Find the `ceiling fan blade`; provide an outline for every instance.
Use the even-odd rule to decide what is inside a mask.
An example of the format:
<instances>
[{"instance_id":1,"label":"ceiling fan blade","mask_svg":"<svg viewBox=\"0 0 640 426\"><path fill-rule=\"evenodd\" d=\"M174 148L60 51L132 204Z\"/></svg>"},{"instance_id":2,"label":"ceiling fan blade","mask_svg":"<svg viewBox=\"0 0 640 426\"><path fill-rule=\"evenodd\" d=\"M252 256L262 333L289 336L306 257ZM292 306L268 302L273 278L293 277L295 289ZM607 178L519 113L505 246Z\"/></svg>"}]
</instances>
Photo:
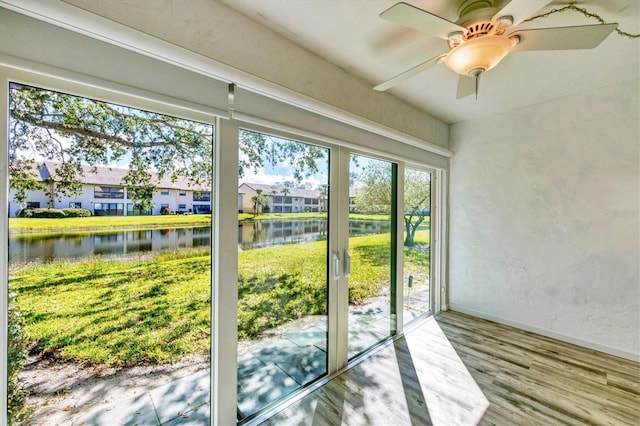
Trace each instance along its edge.
<instances>
[{"instance_id":1,"label":"ceiling fan blade","mask_svg":"<svg viewBox=\"0 0 640 426\"><path fill-rule=\"evenodd\" d=\"M392 87L398 83L414 76L430 68L438 63L438 59L444 55L439 55L413 67L412 68L397 75L374 87L374 90L379 91L384 91Z\"/></svg>"},{"instance_id":2,"label":"ceiling fan blade","mask_svg":"<svg viewBox=\"0 0 640 426\"><path fill-rule=\"evenodd\" d=\"M457 90L456 99L461 99L474 94L475 93L477 97L476 77L466 76L460 75L458 79L458 83Z\"/></svg>"},{"instance_id":3,"label":"ceiling fan blade","mask_svg":"<svg viewBox=\"0 0 640 426\"><path fill-rule=\"evenodd\" d=\"M588 49L595 48L617 27L617 23L602 24L579 26L548 28L516 31L508 36L517 35L520 39L519 43L513 48L513 51L542 50L555 50Z\"/></svg>"},{"instance_id":4,"label":"ceiling fan blade","mask_svg":"<svg viewBox=\"0 0 640 426\"><path fill-rule=\"evenodd\" d=\"M497 21L500 17L509 16L513 17L513 22L512 26L515 26L532 16L535 13L551 2L551 0L513 0L494 15L493 19Z\"/></svg>"},{"instance_id":5,"label":"ceiling fan blade","mask_svg":"<svg viewBox=\"0 0 640 426\"><path fill-rule=\"evenodd\" d=\"M449 33L459 31L466 33L467 29L443 18L406 3L400 2L381 13L380 17L386 20L414 29L418 31L438 37L447 40Z\"/></svg>"}]
</instances>

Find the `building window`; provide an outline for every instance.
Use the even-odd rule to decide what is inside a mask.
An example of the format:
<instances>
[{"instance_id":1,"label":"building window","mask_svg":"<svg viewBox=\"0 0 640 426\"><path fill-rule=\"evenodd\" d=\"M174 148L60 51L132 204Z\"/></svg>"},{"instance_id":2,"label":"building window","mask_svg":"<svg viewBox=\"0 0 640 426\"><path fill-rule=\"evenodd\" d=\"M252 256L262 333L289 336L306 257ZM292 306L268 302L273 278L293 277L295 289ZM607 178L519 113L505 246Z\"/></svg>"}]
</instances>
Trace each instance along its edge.
<instances>
[{"instance_id":1,"label":"building window","mask_svg":"<svg viewBox=\"0 0 640 426\"><path fill-rule=\"evenodd\" d=\"M194 204L193 207L193 213L198 214L211 214L211 206L208 204L204 205L200 204Z\"/></svg>"},{"instance_id":2,"label":"building window","mask_svg":"<svg viewBox=\"0 0 640 426\"><path fill-rule=\"evenodd\" d=\"M318 199L312 198L305 198L304 203L305 201L305 205L317 205L318 203Z\"/></svg>"},{"instance_id":3,"label":"building window","mask_svg":"<svg viewBox=\"0 0 640 426\"><path fill-rule=\"evenodd\" d=\"M284 204L291 204L292 202L292 197L284 197Z\"/></svg>"},{"instance_id":4,"label":"building window","mask_svg":"<svg viewBox=\"0 0 640 426\"><path fill-rule=\"evenodd\" d=\"M69 202L69 208L82 208L82 203L80 202Z\"/></svg>"},{"instance_id":5,"label":"building window","mask_svg":"<svg viewBox=\"0 0 640 426\"><path fill-rule=\"evenodd\" d=\"M186 196L186 191L180 191L179 194L179 196Z\"/></svg>"},{"instance_id":6,"label":"building window","mask_svg":"<svg viewBox=\"0 0 640 426\"><path fill-rule=\"evenodd\" d=\"M167 189L161 189L160 194L163 195L169 195L169 190Z\"/></svg>"},{"instance_id":7,"label":"building window","mask_svg":"<svg viewBox=\"0 0 640 426\"><path fill-rule=\"evenodd\" d=\"M124 203L95 203L94 208L94 216L124 216Z\"/></svg>"},{"instance_id":8,"label":"building window","mask_svg":"<svg viewBox=\"0 0 640 426\"><path fill-rule=\"evenodd\" d=\"M41 208L40 207L40 202L29 201L27 202L26 203L26 208L31 209Z\"/></svg>"},{"instance_id":9,"label":"building window","mask_svg":"<svg viewBox=\"0 0 640 426\"><path fill-rule=\"evenodd\" d=\"M274 196L273 198L273 202L279 204L283 203L282 202L283 197L281 196Z\"/></svg>"},{"instance_id":10,"label":"building window","mask_svg":"<svg viewBox=\"0 0 640 426\"><path fill-rule=\"evenodd\" d=\"M211 192L207 191L197 191L193 193L193 201L196 201L207 202L211 201Z\"/></svg>"},{"instance_id":11,"label":"building window","mask_svg":"<svg viewBox=\"0 0 640 426\"><path fill-rule=\"evenodd\" d=\"M179 204L178 207L179 210L185 210L186 208L186 204Z\"/></svg>"},{"instance_id":12,"label":"building window","mask_svg":"<svg viewBox=\"0 0 640 426\"><path fill-rule=\"evenodd\" d=\"M124 199L124 188L116 186L96 186L94 189L94 198L98 198L102 199L106 198L113 199Z\"/></svg>"},{"instance_id":13,"label":"building window","mask_svg":"<svg viewBox=\"0 0 640 426\"><path fill-rule=\"evenodd\" d=\"M143 207L137 204L127 203L127 216L138 216L151 215L152 211L150 207L145 208L141 208Z\"/></svg>"}]
</instances>

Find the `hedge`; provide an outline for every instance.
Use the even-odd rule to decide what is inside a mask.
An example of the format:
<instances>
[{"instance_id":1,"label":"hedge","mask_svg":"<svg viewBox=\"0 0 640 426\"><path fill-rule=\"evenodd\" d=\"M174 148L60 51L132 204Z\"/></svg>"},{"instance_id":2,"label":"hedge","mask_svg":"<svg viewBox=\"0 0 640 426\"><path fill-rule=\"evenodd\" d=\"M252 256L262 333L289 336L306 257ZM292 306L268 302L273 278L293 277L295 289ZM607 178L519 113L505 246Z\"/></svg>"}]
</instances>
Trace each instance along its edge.
<instances>
[{"instance_id":1,"label":"hedge","mask_svg":"<svg viewBox=\"0 0 640 426\"><path fill-rule=\"evenodd\" d=\"M41 208L33 209L27 208L19 211L16 216L22 218L55 218L78 217L88 217L92 215L90 210L79 208L65 208L61 210L52 208Z\"/></svg>"},{"instance_id":2,"label":"hedge","mask_svg":"<svg viewBox=\"0 0 640 426\"><path fill-rule=\"evenodd\" d=\"M66 214L66 217L90 217L91 215L91 211L81 208L65 208L61 210Z\"/></svg>"}]
</instances>

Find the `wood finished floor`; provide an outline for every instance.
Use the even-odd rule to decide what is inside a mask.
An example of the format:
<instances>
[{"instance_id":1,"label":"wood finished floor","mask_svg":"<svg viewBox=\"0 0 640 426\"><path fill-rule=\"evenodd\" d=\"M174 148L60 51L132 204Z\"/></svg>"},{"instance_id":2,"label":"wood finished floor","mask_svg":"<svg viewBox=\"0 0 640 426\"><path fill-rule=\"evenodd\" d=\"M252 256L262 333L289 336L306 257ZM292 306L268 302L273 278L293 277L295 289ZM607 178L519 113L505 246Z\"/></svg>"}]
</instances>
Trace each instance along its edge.
<instances>
[{"instance_id":1,"label":"wood finished floor","mask_svg":"<svg viewBox=\"0 0 640 426\"><path fill-rule=\"evenodd\" d=\"M475 424L479 418L480 425L640 425L640 364L499 324L451 311L438 315L435 321L426 322L406 335L406 339L389 346L336 378L268 420L265 424L274 425L306 424L311 425L408 425L412 424L459 425ZM478 395L460 370L462 363L491 404L484 413L486 400Z\"/></svg>"},{"instance_id":2,"label":"wood finished floor","mask_svg":"<svg viewBox=\"0 0 640 426\"><path fill-rule=\"evenodd\" d=\"M539 424L544 425L558 424L581 425L640 425L640 363L627 360L510 327L455 312L447 312L437 316L437 322L491 403L480 424L485 425Z\"/></svg>"}]
</instances>

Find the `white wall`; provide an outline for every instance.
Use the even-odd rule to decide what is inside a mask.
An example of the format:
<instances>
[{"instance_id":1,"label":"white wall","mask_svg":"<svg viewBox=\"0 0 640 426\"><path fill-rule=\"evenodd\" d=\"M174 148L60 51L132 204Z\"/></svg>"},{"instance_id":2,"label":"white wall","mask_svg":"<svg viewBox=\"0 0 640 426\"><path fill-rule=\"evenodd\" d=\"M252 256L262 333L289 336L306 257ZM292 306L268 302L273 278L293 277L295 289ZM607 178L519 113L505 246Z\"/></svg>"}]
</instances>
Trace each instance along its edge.
<instances>
[{"instance_id":1,"label":"white wall","mask_svg":"<svg viewBox=\"0 0 640 426\"><path fill-rule=\"evenodd\" d=\"M450 279L449 302L453 308L629 358L640 360L639 201L640 90L638 80L615 81L609 86L489 118L460 123L451 127L451 146L455 153L451 166Z\"/></svg>"}]
</instances>

